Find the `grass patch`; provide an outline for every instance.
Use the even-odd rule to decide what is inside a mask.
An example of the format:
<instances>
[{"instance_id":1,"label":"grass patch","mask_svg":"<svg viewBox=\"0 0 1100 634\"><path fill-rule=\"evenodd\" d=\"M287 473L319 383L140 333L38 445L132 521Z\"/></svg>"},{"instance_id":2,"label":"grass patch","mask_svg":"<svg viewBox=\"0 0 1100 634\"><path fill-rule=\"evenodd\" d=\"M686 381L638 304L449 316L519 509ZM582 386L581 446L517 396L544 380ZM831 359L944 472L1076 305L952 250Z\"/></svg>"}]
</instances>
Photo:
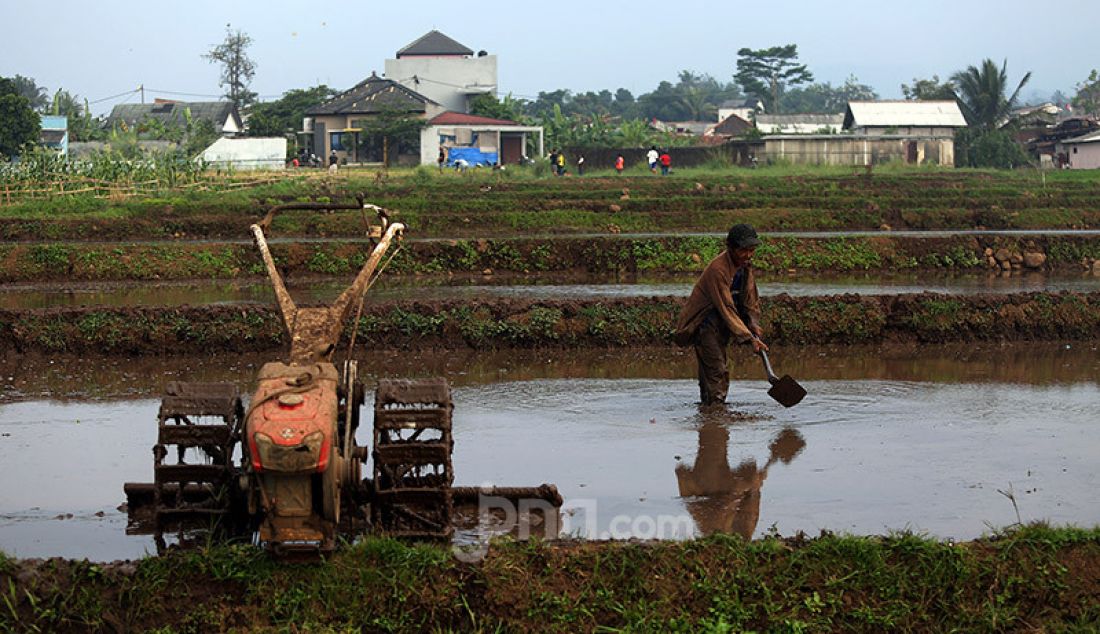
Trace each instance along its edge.
<instances>
[{"instance_id":1,"label":"grass patch","mask_svg":"<svg viewBox=\"0 0 1100 634\"><path fill-rule=\"evenodd\" d=\"M725 534L684 542L623 543L496 541L482 562L460 563L444 547L408 544L370 536L317 564L281 564L248 546L217 546L142 560L130 570L84 562L46 561L34 564L35 574L17 582L5 571L0 627L25 631L115 628L199 631L210 629L325 631L523 630L558 631L930 631L1095 630L1100 618L1094 599L1098 581L1090 572L1100 561L1100 529L1032 525L1005 530L973 542L954 544L907 532L874 537L825 534L815 539L770 537L750 542Z\"/></svg>"}]
</instances>

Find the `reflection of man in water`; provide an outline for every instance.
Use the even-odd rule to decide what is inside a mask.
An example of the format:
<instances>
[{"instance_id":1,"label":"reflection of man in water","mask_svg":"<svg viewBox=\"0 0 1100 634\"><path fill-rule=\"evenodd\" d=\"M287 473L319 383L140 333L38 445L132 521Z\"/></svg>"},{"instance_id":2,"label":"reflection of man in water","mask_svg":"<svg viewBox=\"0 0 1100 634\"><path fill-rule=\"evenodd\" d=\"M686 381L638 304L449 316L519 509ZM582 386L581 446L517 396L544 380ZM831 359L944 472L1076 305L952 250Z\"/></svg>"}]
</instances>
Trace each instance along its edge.
<instances>
[{"instance_id":1,"label":"reflection of man in water","mask_svg":"<svg viewBox=\"0 0 1100 634\"><path fill-rule=\"evenodd\" d=\"M681 497L690 498L685 505L703 535L719 532L739 534L746 539L751 539L759 519L761 488L771 466L778 460L789 464L806 444L798 431L791 428L783 429L769 445L771 455L763 468L758 468L754 459L748 459L732 470L727 459L729 432L724 422L708 416L699 429L698 452L693 468L679 463L675 469Z\"/></svg>"}]
</instances>

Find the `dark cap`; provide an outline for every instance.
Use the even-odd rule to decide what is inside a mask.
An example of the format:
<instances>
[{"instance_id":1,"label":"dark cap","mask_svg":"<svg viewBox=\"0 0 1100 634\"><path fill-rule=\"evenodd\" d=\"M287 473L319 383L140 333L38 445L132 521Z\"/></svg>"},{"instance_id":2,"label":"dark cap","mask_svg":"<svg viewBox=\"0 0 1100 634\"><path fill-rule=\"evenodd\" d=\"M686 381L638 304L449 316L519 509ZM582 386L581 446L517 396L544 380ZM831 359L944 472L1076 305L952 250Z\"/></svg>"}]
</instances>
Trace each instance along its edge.
<instances>
[{"instance_id":1,"label":"dark cap","mask_svg":"<svg viewBox=\"0 0 1100 634\"><path fill-rule=\"evenodd\" d=\"M751 248L759 245L760 241L754 228L750 225L741 223L733 226L729 231L726 241L727 245L733 248Z\"/></svg>"}]
</instances>

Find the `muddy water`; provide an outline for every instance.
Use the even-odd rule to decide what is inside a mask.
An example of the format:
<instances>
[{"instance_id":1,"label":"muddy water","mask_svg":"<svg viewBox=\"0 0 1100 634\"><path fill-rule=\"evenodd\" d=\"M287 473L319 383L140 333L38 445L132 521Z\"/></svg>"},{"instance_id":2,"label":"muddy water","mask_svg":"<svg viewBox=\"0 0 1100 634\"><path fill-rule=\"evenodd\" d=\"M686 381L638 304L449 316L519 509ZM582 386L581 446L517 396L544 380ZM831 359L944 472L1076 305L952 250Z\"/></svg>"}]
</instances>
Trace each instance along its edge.
<instances>
[{"instance_id":1,"label":"muddy water","mask_svg":"<svg viewBox=\"0 0 1100 634\"><path fill-rule=\"evenodd\" d=\"M561 278L497 277L490 276L456 279L387 279L371 290L372 301L495 298L545 299L552 300L665 296L686 296L690 293L695 275L615 279L574 279L562 284ZM869 295L930 292L957 294L1006 293L1036 291L1069 291L1088 292L1100 290L1100 276L1071 272L1007 274L981 272L955 275L923 274L816 276L781 276L761 274L760 289L762 296L772 296L785 293L795 297L850 293ZM167 306L248 303L273 304L274 296L267 280L247 281L201 281L184 283L71 285L0 285L0 309L30 309L63 306ZM289 288L296 301L303 303L324 303L332 301L346 286L347 280L291 280Z\"/></svg>"},{"instance_id":2,"label":"muddy water","mask_svg":"<svg viewBox=\"0 0 1100 634\"><path fill-rule=\"evenodd\" d=\"M773 347L772 358L778 369L804 380L882 380L945 383L1013 383L1045 385L1096 381L1100 374L1100 342L1023 342L1011 344L876 345ZM33 400L82 401L110 401L158 397L169 380L232 382L247 389L263 362L281 358L278 354L244 353L228 355L119 358L25 355L0 356L0 404ZM538 350L414 352L360 350L356 356L364 380L371 384L379 377L411 377L444 376L455 386L540 379L581 378L682 379L694 377L695 361L691 351L667 346L648 349L572 350ZM762 376L759 361L738 348L732 354L731 378L753 381Z\"/></svg>"},{"instance_id":3,"label":"muddy water","mask_svg":"<svg viewBox=\"0 0 1100 634\"><path fill-rule=\"evenodd\" d=\"M445 374L455 386L455 467L458 484L526 485L554 481L566 498L565 530L588 536L681 537L717 529L759 535L774 527L784 534L827 529L864 534L905 528L962 539L1017 521L1010 493L1023 519L1094 525L1100 521L1094 494L1100 478L1093 467L1100 445L1095 429L1100 370L1097 348L1047 345L1003 348L863 349L843 357L836 348L776 351L780 371L793 373L811 393L801 405L785 410L766 397L766 386L740 357L729 410L699 412L688 356L623 352L584 359L540 353L502 363L466 358L376 359L388 375ZM182 375L247 384L255 359L159 360L160 365L98 365L96 360L7 359L0 367L7 402L0 404L0 460L6 475L0 482L0 549L21 556L86 556L97 560L135 556L154 549L148 536L125 536L121 483L150 480L157 404L154 386ZM53 385L44 368L57 366L55 377L105 383L78 396Z\"/></svg>"}]
</instances>

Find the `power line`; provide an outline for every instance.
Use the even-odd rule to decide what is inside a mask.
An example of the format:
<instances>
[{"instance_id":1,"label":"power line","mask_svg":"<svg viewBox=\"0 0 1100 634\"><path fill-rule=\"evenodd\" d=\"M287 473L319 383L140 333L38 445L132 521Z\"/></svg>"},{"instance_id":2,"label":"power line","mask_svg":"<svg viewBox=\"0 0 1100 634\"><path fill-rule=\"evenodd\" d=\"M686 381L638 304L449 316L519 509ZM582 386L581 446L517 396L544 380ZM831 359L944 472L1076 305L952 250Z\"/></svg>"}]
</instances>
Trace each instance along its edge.
<instances>
[{"instance_id":1,"label":"power line","mask_svg":"<svg viewBox=\"0 0 1100 634\"><path fill-rule=\"evenodd\" d=\"M146 90L150 92L181 96L203 97L210 98L218 98L223 95L203 94L171 91L152 88L146 88Z\"/></svg>"},{"instance_id":2,"label":"power line","mask_svg":"<svg viewBox=\"0 0 1100 634\"><path fill-rule=\"evenodd\" d=\"M140 92L141 88L131 90L111 96L89 102L89 105L96 104L115 99Z\"/></svg>"}]
</instances>

